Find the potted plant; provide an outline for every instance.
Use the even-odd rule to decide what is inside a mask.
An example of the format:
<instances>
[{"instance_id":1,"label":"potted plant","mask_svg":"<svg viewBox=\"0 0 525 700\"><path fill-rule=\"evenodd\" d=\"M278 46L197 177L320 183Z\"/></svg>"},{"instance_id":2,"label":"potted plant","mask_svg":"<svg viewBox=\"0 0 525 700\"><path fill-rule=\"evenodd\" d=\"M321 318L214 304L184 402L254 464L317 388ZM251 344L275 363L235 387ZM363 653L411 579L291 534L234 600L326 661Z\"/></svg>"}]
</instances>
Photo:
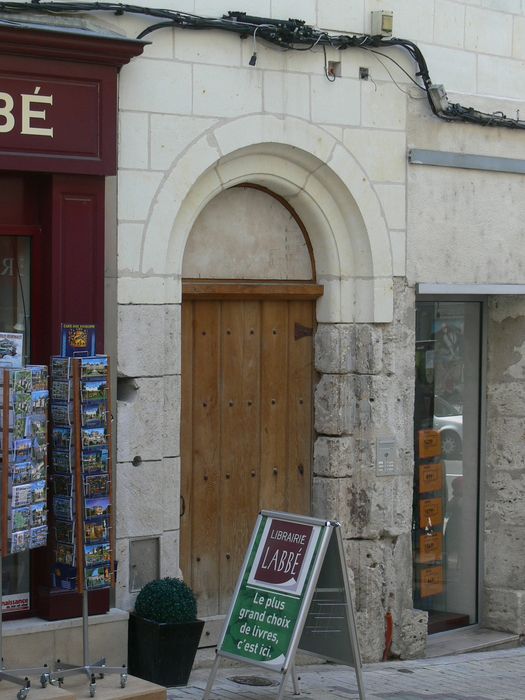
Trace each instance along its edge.
<instances>
[{"instance_id":1,"label":"potted plant","mask_svg":"<svg viewBox=\"0 0 525 700\"><path fill-rule=\"evenodd\" d=\"M136 600L134 611L130 613L128 643L128 669L130 674L167 687L187 685L205 621L197 620L197 606L193 592L181 579L168 577L149 582L141 589Z\"/></svg>"}]
</instances>

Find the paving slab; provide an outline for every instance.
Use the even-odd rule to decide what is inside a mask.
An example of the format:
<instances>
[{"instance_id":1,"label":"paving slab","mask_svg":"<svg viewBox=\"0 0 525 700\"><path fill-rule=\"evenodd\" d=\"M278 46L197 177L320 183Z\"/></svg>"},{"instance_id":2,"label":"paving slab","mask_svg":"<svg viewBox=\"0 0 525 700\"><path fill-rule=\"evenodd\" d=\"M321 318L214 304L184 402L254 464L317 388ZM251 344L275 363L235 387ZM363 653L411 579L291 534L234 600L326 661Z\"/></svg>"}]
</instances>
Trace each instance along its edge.
<instances>
[{"instance_id":1,"label":"paving slab","mask_svg":"<svg viewBox=\"0 0 525 700\"><path fill-rule=\"evenodd\" d=\"M474 653L408 661L401 661L364 665L363 672L366 700L525 700L525 646L506 650ZM220 667L209 700L269 700L277 696L279 676L259 668L240 666ZM332 664L298 667L302 697L318 700L359 700L354 670L348 667ZM193 671L188 687L168 689L168 700L201 700L211 670L202 668ZM273 685L260 686L240 684L237 678L266 678ZM286 700L295 698L291 681L287 683Z\"/></svg>"}]
</instances>

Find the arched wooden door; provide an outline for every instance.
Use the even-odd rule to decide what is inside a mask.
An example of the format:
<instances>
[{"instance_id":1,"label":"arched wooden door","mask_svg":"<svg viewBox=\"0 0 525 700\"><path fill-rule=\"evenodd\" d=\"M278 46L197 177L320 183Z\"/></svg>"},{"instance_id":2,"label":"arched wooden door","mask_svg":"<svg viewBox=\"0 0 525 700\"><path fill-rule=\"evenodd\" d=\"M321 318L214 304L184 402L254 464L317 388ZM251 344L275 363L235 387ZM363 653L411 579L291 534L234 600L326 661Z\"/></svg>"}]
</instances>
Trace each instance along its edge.
<instances>
[{"instance_id":1,"label":"arched wooden door","mask_svg":"<svg viewBox=\"0 0 525 700\"><path fill-rule=\"evenodd\" d=\"M222 615L227 611L256 516L261 508L309 514L311 500L313 336L315 298L323 291L316 284L290 285L214 284L186 284L183 305L182 403L181 566L184 577L197 594L200 616Z\"/></svg>"}]
</instances>

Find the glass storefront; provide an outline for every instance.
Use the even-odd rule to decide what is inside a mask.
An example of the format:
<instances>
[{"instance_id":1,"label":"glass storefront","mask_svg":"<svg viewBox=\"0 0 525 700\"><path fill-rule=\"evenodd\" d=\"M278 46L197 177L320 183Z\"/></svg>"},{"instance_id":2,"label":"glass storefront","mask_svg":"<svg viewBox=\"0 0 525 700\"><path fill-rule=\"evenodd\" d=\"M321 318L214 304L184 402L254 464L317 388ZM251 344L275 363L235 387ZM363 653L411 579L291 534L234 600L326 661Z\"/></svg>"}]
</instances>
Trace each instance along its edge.
<instances>
[{"instance_id":1,"label":"glass storefront","mask_svg":"<svg viewBox=\"0 0 525 700\"><path fill-rule=\"evenodd\" d=\"M413 530L414 571L414 606L429 612L429 633L443 631L477 622L478 558L479 452L481 324L481 303L472 301L421 301L416 304L416 329L415 464Z\"/></svg>"},{"instance_id":2,"label":"glass storefront","mask_svg":"<svg viewBox=\"0 0 525 700\"><path fill-rule=\"evenodd\" d=\"M31 245L30 238L21 236L0 235L0 332L17 333L24 333L24 363L29 363L31 303L30 285L31 275L30 261ZM8 556L3 560L2 573L2 608L4 612L17 612L30 610L29 592L30 588L30 560L29 551Z\"/></svg>"}]
</instances>

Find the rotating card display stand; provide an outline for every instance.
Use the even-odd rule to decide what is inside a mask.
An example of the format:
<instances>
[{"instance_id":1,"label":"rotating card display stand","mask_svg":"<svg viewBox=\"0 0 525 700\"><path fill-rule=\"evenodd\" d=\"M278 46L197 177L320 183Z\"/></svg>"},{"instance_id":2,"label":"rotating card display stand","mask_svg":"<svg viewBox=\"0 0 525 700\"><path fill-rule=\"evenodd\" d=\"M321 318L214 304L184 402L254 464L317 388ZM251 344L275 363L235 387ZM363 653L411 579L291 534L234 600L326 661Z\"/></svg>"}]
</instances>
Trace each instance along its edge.
<instances>
[{"instance_id":1,"label":"rotating card display stand","mask_svg":"<svg viewBox=\"0 0 525 700\"><path fill-rule=\"evenodd\" d=\"M1 369L0 384L2 391L2 440L0 453L1 465L1 520L0 583L3 575L3 558L10 554L44 546L47 540L46 478L47 466L47 366L30 366L25 368ZM2 663L0 678L21 687L16 696L18 700L25 700L30 691L31 683L28 676L39 676L43 689L51 681L49 669L45 664L39 667L8 669L3 666L3 636L2 613L0 610L0 658Z\"/></svg>"},{"instance_id":2,"label":"rotating card display stand","mask_svg":"<svg viewBox=\"0 0 525 700\"><path fill-rule=\"evenodd\" d=\"M67 677L83 674L88 678L91 698L95 696L97 679L109 674L118 674L120 678L120 688L125 688L127 680L127 666L118 667L107 666L105 658L92 662L89 647L89 609L88 592L97 588L112 586L114 578L114 528L105 521L104 527L109 536L93 546L93 538L87 535L86 522L94 510L104 507L96 504L97 499L89 499L90 488L95 489L94 482L88 480L98 478L97 484L106 482L108 494L97 502L106 506L106 519L111 517L109 507L112 501L111 458L111 423L109 416L110 395L109 388L110 360L106 355L79 358L52 358L52 414L65 416L64 423L69 422L69 427L58 427L53 423L52 443L55 439L54 430L61 441L68 435L66 442L70 462L71 514L74 520L71 529L76 544L71 550L75 557L76 575L76 590L82 594L82 641L83 655L81 663L64 663L57 659L54 671L50 673L50 682L62 685ZM98 449L105 449L104 473L92 475L90 464ZM96 567L86 560L95 546L108 553L107 560ZM65 373L58 382L55 368L65 367ZM58 508L55 504L55 518Z\"/></svg>"}]
</instances>

